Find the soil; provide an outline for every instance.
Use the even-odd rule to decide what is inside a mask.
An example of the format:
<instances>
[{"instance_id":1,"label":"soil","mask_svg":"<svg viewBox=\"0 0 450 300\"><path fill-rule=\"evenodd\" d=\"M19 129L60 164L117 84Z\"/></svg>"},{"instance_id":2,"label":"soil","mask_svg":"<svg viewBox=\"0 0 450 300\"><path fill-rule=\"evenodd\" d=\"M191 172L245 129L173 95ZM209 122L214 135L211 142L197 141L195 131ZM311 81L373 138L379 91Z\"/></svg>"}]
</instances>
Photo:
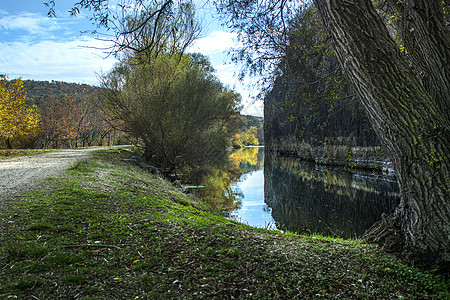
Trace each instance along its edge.
<instances>
[{"instance_id":1,"label":"soil","mask_svg":"<svg viewBox=\"0 0 450 300\"><path fill-rule=\"evenodd\" d=\"M3 200L17 196L26 191L34 189L40 186L44 179L57 176L76 162L80 160L85 159L91 155L94 151L114 148L112 147L99 147L101 148L77 149L66 149L59 151L37 155L16 157L10 159L0 160L0 206Z\"/></svg>"}]
</instances>

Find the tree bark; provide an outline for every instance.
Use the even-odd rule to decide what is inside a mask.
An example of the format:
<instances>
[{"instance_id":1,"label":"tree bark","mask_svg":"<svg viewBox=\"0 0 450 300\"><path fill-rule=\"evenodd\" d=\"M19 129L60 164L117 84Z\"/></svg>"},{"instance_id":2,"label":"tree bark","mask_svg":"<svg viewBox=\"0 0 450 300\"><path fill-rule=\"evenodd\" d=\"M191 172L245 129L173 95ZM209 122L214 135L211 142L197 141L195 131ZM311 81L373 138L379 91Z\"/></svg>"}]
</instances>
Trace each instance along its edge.
<instances>
[{"instance_id":1,"label":"tree bark","mask_svg":"<svg viewBox=\"0 0 450 300\"><path fill-rule=\"evenodd\" d=\"M12 146L11 142L9 138L6 138L6 145L7 149L12 149Z\"/></svg>"},{"instance_id":2,"label":"tree bark","mask_svg":"<svg viewBox=\"0 0 450 300\"><path fill-rule=\"evenodd\" d=\"M410 58L420 76L426 90L431 94L442 114L449 122L450 120L450 41L450 37L449 30L444 21L442 5L441 1L435 0L408 0L404 1L390 0L388 4L388 9L392 16L399 34Z\"/></svg>"},{"instance_id":3,"label":"tree bark","mask_svg":"<svg viewBox=\"0 0 450 300\"><path fill-rule=\"evenodd\" d=\"M333 42L336 54L346 74L353 85L367 111L374 129L392 158L401 191L401 201L392 216L383 218L383 222L374 227L368 237L390 249L399 252L405 258L431 266L448 267L450 260L450 157L450 130L449 121L433 96L427 92L394 41L390 36L386 27L374 8L370 0L313 0Z\"/></svg>"}]
</instances>

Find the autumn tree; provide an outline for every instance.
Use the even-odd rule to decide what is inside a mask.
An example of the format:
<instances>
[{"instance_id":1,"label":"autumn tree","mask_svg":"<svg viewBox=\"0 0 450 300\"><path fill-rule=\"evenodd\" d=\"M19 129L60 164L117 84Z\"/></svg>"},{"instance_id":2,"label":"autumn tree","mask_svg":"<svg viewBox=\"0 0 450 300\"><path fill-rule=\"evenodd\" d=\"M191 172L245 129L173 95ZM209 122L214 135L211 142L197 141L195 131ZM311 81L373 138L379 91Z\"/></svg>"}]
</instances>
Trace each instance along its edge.
<instances>
[{"instance_id":1,"label":"autumn tree","mask_svg":"<svg viewBox=\"0 0 450 300\"><path fill-rule=\"evenodd\" d=\"M39 130L40 117L35 106L27 103L25 94L23 88L23 83L21 79L16 79L9 82L5 76L0 76L0 138L1 142L5 143L6 147L10 149L14 146L18 146L20 147L27 146L27 142L37 137Z\"/></svg>"},{"instance_id":2,"label":"autumn tree","mask_svg":"<svg viewBox=\"0 0 450 300\"><path fill-rule=\"evenodd\" d=\"M42 117L42 122L40 135L40 139L41 147L46 148L51 148L49 147L57 148L62 146L61 138L65 129L65 128L61 126L60 121L64 116L66 111L65 111L63 106L60 102L60 99L52 95L50 95L40 104L39 111Z\"/></svg>"},{"instance_id":3,"label":"autumn tree","mask_svg":"<svg viewBox=\"0 0 450 300\"><path fill-rule=\"evenodd\" d=\"M258 137L258 128L254 126L252 126L245 131L243 131L236 133L233 137L233 145L235 148L239 148L243 146L255 145L259 145Z\"/></svg>"},{"instance_id":4,"label":"autumn tree","mask_svg":"<svg viewBox=\"0 0 450 300\"><path fill-rule=\"evenodd\" d=\"M40 143L43 148L78 147L85 147L94 144L102 144L109 134L115 131L106 120L105 116L95 102L98 94L94 91L88 91L84 90L79 93L69 94L62 97L57 97L53 95L49 95L39 106L39 111L42 117L42 122L39 139Z\"/></svg>"},{"instance_id":5,"label":"autumn tree","mask_svg":"<svg viewBox=\"0 0 450 300\"><path fill-rule=\"evenodd\" d=\"M50 95L40 106L40 110L42 117L42 121L41 142L43 147L46 148L51 146L55 148L62 147L77 147L81 131L90 130L92 125L88 121L89 105L90 104L80 100L77 95L69 94L62 98L58 98Z\"/></svg>"}]
</instances>

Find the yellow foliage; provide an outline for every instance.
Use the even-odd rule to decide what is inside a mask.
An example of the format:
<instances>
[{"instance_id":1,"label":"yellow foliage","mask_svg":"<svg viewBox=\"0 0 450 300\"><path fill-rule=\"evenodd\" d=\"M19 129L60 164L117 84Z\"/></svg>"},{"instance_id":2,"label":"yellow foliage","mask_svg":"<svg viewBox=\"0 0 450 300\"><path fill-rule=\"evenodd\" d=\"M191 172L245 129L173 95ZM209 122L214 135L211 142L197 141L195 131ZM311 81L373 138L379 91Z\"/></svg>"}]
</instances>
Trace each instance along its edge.
<instances>
[{"instance_id":1,"label":"yellow foliage","mask_svg":"<svg viewBox=\"0 0 450 300\"><path fill-rule=\"evenodd\" d=\"M258 155L259 149L257 148L245 148L247 149L242 149L239 151L233 152L230 157L235 164L235 165L239 166L239 164L243 164L244 163L252 165L257 165L258 163Z\"/></svg>"},{"instance_id":2,"label":"yellow foliage","mask_svg":"<svg viewBox=\"0 0 450 300\"><path fill-rule=\"evenodd\" d=\"M243 133L244 137L244 144L249 145L259 145L259 142L257 136L257 128L253 126Z\"/></svg>"},{"instance_id":3,"label":"yellow foliage","mask_svg":"<svg viewBox=\"0 0 450 300\"><path fill-rule=\"evenodd\" d=\"M256 127L252 126L247 131L239 133L237 133L233 136L232 141L233 145L243 146L244 145L259 145L259 142L257 136L257 131L258 129Z\"/></svg>"},{"instance_id":4,"label":"yellow foliage","mask_svg":"<svg viewBox=\"0 0 450 300\"><path fill-rule=\"evenodd\" d=\"M23 81L20 79L16 79L9 82L5 76L0 76L0 139L9 143L14 140L22 141L26 139L33 138L37 136L39 132L40 117L38 113L35 105L29 106L26 102L26 96L23 90Z\"/></svg>"}]
</instances>

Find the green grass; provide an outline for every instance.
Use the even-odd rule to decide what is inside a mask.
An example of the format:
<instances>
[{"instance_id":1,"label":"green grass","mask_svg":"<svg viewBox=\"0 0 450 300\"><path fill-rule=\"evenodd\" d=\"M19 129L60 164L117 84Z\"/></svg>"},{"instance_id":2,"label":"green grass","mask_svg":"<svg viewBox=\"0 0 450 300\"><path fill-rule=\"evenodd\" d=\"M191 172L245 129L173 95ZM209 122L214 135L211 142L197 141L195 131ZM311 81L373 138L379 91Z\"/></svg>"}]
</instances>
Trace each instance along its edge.
<instances>
[{"instance_id":1,"label":"green grass","mask_svg":"<svg viewBox=\"0 0 450 300\"><path fill-rule=\"evenodd\" d=\"M20 202L4 203L0 208L0 299L74 299L229 299L233 297L239 299L448 299L448 281L432 272L424 272L404 264L378 250L375 246L364 244L357 240L334 239L315 235L308 236L257 229L225 219L212 211L207 203L182 193L170 184L122 161L127 151L101 151L91 160L79 162L68 170L64 178L46 181L47 187L24 196Z\"/></svg>"},{"instance_id":2,"label":"green grass","mask_svg":"<svg viewBox=\"0 0 450 300\"><path fill-rule=\"evenodd\" d=\"M11 158L20 156L24 156L40 154L57 151L59 150L53 149L0 149L0 160L3 159Z\"/></svg>"}]
</instances>

